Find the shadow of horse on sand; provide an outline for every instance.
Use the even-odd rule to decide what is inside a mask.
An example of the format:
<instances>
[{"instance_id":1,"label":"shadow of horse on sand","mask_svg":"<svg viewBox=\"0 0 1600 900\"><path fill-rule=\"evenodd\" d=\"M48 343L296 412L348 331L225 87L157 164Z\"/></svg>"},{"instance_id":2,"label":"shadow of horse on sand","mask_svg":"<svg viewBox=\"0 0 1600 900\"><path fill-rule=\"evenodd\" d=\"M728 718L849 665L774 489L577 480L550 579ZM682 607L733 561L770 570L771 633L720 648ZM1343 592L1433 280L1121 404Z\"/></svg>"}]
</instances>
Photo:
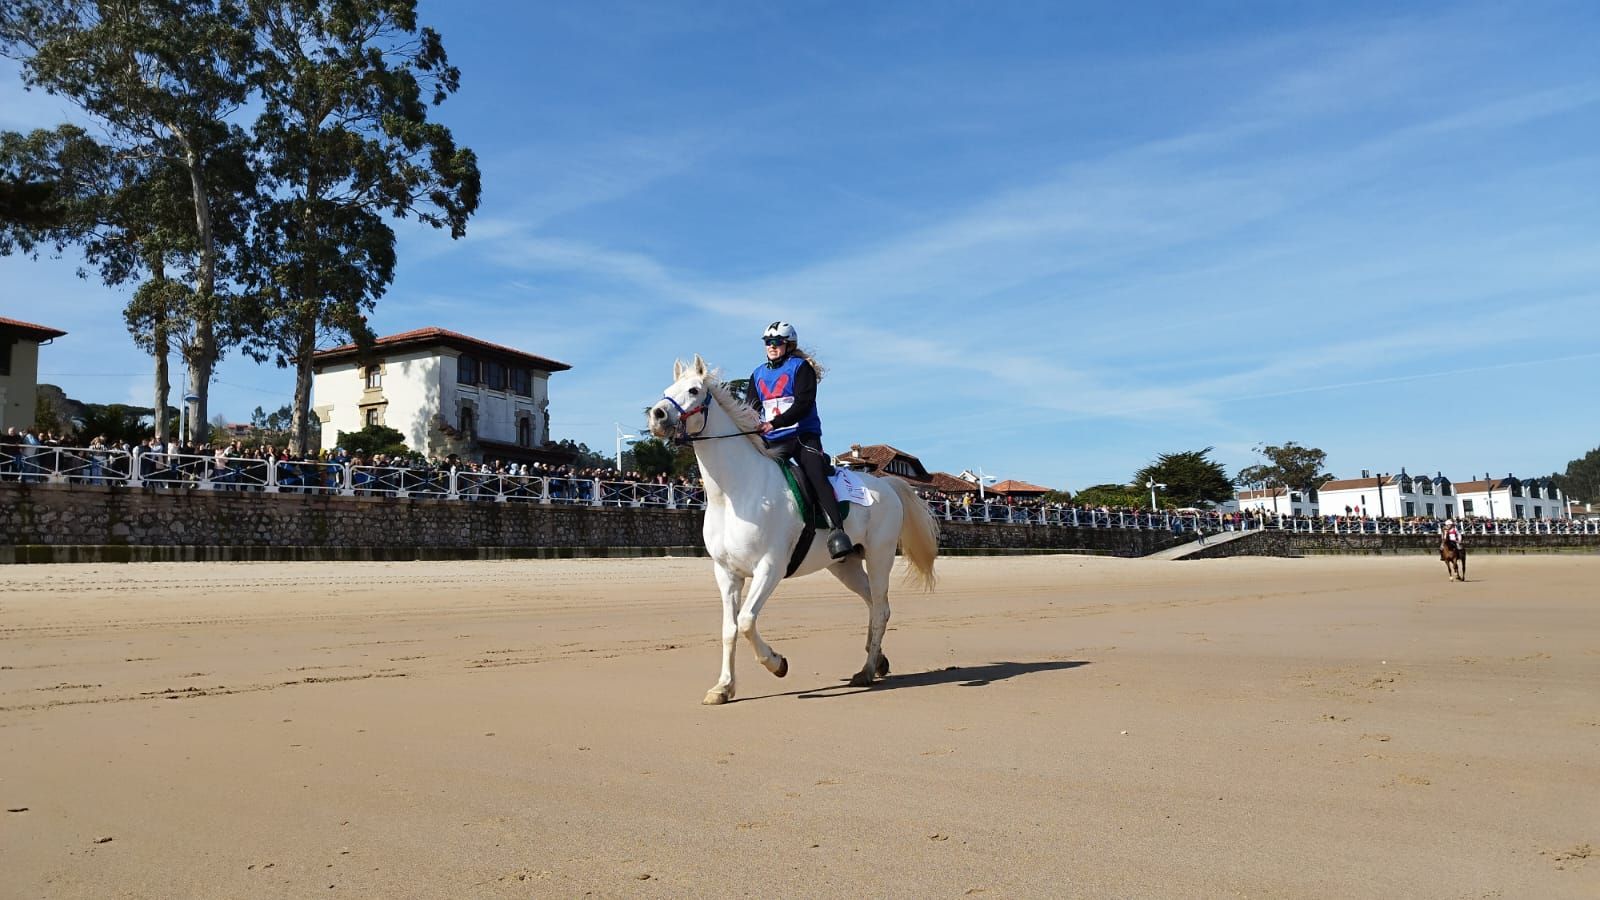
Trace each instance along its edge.
<instances>
[{"instance_id":1,"label":"shadow of horse on sand","mask_svg":"<svg viewBox=\"0 0 1600 900\"><path fill-rule=\"evenodd\" d=\"M748 698L750 700L790 697L801 699L821 699L845 697L863 693L878 693L891 690L953 684L963 687L979 687L1024 675L1077 668L1091 663L1084 660L1057 660L1037 662L1021 662L1009 661L967 666L953 666L917 673L890 675L870 687L852 687L843 678L838 686L813 688Z\"/></svg>"}]
</instances>

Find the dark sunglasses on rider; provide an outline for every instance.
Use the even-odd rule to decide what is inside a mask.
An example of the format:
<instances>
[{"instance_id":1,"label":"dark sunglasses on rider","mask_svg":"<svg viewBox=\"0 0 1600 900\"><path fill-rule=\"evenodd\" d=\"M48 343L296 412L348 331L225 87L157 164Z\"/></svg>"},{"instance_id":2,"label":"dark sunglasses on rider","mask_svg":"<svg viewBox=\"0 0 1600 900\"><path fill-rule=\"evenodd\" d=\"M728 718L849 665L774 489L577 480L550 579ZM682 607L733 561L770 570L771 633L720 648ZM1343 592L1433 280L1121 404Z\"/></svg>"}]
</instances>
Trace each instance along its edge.
<instances>
[{"instance_id":1,"label":"dark sunglasses on rider","mask_svg":"<svg viewBox=\"0 0 1600 900\"><path fill-rule=\"evenodd\" d=\"M763 343L767 346L784 346L788 341L782 337L767 337L763 339Z\"/></svg>"}]
</instances>

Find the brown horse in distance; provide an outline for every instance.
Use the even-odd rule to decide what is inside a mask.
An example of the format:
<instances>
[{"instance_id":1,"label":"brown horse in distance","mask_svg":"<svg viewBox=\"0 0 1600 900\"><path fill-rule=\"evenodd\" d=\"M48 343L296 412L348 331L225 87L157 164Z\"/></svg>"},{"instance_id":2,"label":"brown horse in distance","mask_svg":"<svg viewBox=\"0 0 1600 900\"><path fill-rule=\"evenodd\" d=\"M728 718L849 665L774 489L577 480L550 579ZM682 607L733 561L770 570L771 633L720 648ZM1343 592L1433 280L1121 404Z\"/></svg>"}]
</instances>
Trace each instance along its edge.
<instances>
[{"instance_id":1,"label":"brown horse in distance","mask_svg":"<svg viewBox=\"0 0 1600 900\"><path fill-rule=\"evenodd\" d=\"M1441 534L1440 549L1440 558L1447 566L1447 578L1459 581L1465 581L1466 567L1466 553L1464 547L1458 544L1450 542L1445 536Z\"/></svg>"}]
</instances>

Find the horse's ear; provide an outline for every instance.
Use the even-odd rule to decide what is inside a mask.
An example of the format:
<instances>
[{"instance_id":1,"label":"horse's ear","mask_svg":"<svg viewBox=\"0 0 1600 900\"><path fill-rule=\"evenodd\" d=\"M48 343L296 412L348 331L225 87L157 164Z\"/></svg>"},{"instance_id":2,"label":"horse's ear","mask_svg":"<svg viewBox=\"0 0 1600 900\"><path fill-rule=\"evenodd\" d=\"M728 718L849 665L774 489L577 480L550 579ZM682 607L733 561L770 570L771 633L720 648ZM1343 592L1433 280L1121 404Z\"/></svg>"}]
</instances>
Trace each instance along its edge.
<instances>
[{"instance_id":1,"label":"horse's ear","mask_svg":"<svg viewBox=\"0 0 1600 900\"><path fill-rule=\"evenodd\" d=\"M694 372L699 375L704 375L708 373L707 367L702 357L697 353L694 358Z\"/></svg>"},{"instance_id":2,"label":"horse's ear","mask_svg":"<svg viewBox=\"0 0 1600 900\"><path fill-rule=\"evenodd\" d=\"M680 360L675 360L674 365L673 380L676 381L681 378L685 369L684 363Z\"/></svg>"}]
</instances>

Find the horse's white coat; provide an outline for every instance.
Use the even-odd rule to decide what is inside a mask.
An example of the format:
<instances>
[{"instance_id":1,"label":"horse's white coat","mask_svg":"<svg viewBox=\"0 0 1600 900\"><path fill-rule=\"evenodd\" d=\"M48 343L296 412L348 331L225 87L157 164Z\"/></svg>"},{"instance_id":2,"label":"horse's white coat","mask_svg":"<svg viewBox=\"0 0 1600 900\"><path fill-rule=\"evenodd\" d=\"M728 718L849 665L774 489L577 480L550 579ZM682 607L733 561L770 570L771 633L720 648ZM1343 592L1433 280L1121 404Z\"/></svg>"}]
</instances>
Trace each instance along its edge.
<instances>
[{"instance_id":1,"label":"horse's white coat","mask_svg":"<svg viewBox=\"0 0 1600 900\"><path fill-rule=\"evenodd\" d=\"M704 439L694 444L707 496L703 534L723 601L722 675L702 701L708 704L726 703L735 696L734 654L737 637L743 634L764 666L782 678L788 663L760 637L755 625L762 607L782 579L803 528L796 502L778 465L760 448L760 439L738 436L752 427L754 414L739 407L697 355L692 366L677 365L674 382L648 414L651 434L665 439L681 432L688 417L688 433ZM889 617L888 584L898 543L902 545L913 575L931 588L937 544L937 523L907 483L891 476L878 477L862 473L860 477L874 497L871 505L852 508L844 529L861 551L835 563L819 534L795 574L795 578L827 569L869 606L866 662L850 684L863 687L888 670L881 643Z\"/></svg>"}]
</instances>

